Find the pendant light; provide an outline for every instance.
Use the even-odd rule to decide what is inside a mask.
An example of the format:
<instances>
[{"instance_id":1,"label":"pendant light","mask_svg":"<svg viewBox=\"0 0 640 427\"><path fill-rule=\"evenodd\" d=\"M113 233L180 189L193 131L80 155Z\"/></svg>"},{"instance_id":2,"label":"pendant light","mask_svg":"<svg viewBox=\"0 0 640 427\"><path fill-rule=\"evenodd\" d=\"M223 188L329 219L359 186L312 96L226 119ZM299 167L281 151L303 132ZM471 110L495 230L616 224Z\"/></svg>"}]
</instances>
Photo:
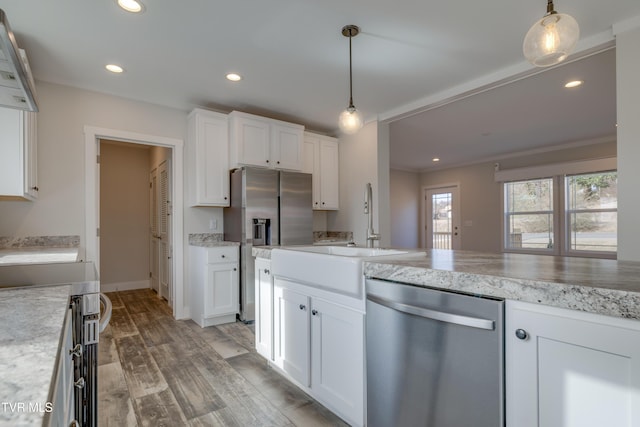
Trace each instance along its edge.
<instances>
[{"instance_id":1,"label":"pendant light","mask_svg":"<svg viewBox=\"0 0 640 427\"><path fill-rule=\"evenodd\" d=\"M349 106L339 115L339 127L344 134L354 134L363 127L363 120L361 114L358 112L353 103L352 88L352 63L351 40L354 37L359 34L360 30L358 26L354 25L347 25L342 28L342 35L349 38L349 83L350 91Z\"/></svg>"},{"instance_id":2,"label":"pendant light","mask_svg":"<svg viewBox=\"0 0 640 427\"><path fill-rule=\"evenodd\" d=\"M569 15L555 12L552 0L548 0L547 7L547 13L531 27L525 37L523 45L523 52L526 59L534 65L540 67L547 67L562 62L571 53L579 38L579 26L575 19Z\"/></svg>"}]
</instances>

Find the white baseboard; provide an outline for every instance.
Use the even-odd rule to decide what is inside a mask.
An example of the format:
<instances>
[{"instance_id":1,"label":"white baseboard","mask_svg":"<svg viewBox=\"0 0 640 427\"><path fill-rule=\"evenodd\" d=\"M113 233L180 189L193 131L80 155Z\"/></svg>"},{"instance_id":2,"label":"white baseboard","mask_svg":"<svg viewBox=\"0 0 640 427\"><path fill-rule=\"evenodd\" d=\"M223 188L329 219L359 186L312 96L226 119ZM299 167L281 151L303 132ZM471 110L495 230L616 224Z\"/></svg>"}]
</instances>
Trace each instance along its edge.
<instances>
[{"instance_id":1,"label":"white baseboard","mask_svg":"<svg viewBox=\"0 0 640 427\"><path fill-rule=\"evenodd\" d=\"M112 292L121 291L150 288L150 280L141 280L139 281L123 282L104 284L106 283L100 283L101 292Z\"/></svg>"}]
</instances>

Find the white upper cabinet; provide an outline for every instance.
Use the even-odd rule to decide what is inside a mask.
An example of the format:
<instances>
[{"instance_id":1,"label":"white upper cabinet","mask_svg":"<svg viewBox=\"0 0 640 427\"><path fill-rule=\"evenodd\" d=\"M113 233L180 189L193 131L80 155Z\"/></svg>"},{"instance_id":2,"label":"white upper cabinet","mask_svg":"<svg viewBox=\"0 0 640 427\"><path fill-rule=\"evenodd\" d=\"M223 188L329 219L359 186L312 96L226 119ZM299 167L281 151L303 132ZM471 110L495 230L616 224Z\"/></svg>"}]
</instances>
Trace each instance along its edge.
<instances>
[{"instance_id":1,"label":"white upper cabinet","mask_svg":"<svg viewBox=\"0 0 640 427\"><path fill-rule=\"evenodd\" d=\"M338 143L335 138L328 137L307 132L304 133L304 157L303 172L312 173L313 177L313 210L335 210L339 209L339 164Z\"/></svg>"},{"instance_id":2,"label":"white upper cabinet","mask_svg":"<svg viewBox=\"0 0 640 427\"><path fill-rule=\"evenodd\" d=\"M189 114L188 125L187 158L188 197L190 206L229 206L230 197L229 192L229 158L228 119L226 115L201 109L195 109Z\"/></svg>"},{"instance_id":3,"label":"white upper cabinet","mask_svg":"<svg viewBox=\"0 0 640 427\"><path fill-rule=\"evenodd\" d=\"M0 108L0 199L33 200L38 197L37 170L37 132L36 113L7 108Z\"/></svg>"},{"instance_id":4,"label":"white upper cabinet","mask_svg":"<svg viewBox=\"0 0 640 427\"><path fill-rule=\"evenodd\" d=\"M275 120L236 111L229 113L230 123L230 167L233 168L245 165L296 171L301 171L303 167L303 142L304 126Z\"/></svg>"}]
</instances>

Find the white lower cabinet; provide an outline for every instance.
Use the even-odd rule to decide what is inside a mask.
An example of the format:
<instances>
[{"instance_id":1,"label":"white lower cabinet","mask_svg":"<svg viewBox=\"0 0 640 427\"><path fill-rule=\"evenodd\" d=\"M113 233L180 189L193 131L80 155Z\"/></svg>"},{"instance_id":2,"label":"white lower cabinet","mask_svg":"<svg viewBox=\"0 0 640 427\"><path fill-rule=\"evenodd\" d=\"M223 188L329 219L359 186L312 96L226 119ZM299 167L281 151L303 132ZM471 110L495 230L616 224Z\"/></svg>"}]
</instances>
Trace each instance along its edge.
<instances>
[{"instance_id":1,"label":"white lower cabinet","mask_svg":"<svg viewBox=\"0 0 640 427\"><path fill-rule=\"evenodd\" d=\"M239 307L239 275L238 246L206 247L190 246L190 284L191 294L190 303L191 317L200 327L205 327L225 323L235 322Z\"/></svg>"},{"instance_id":2,"label":"white lower cabinet","mask_svg":"<svg viewBox=\"0 0 640 427\"><path fill-rule=\"evenodd\" d=\"M315 289L299 284L276 278L274 280L274 363L307 392L352 425L364 425L364 313L313 294Z\"/></svg>"},{"instance_id":3,"label":"white lower cabinet","mask_svg":"<svg viewBox=\"0 0 640 427\"><path fill-rule=\"evenodd\" d=\"M269 360L273 361L273 282L270 270L270 260L262 258L256 258L255 263L255 283L256 287L255 291L256 303L255 328L255 339L256 351L261 355Z\"/></svg>"},{"instance_id":4,"label":"white lower cabinet","mask_svg":"<svg viewBox=\"0 0 640 427\"><path fill-rule=\"evenodd\" d=\"M508 427L599 427L603 426L630 427L640 425L640 321L605 316L520 302L506 301L506 402Z\"/></svg>"}]
</instances>

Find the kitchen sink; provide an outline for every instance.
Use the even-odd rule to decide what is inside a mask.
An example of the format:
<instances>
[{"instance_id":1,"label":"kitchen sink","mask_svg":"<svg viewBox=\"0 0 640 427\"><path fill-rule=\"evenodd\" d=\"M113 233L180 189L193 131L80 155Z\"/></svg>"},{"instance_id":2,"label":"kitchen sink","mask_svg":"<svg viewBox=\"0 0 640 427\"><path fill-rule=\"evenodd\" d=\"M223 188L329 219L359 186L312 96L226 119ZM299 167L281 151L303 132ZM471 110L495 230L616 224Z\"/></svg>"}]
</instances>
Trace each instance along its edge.
<instances>
[{"instance_id":1,"label":"kitchen sink","mask_svg":"<svg viewBox=\"0 0 640 427\"><path fill-rule=\"evenodd\" d=\"M363 293L363 286L364 282L362 270L364 261L373 257L380 257L407 254L408 251L389 249L339 246L291 246L293 247L278 248L271 250L271 271L274 276L313 286L317 286L349 295L361 297Z\"/></svg>"}]
</instances>

